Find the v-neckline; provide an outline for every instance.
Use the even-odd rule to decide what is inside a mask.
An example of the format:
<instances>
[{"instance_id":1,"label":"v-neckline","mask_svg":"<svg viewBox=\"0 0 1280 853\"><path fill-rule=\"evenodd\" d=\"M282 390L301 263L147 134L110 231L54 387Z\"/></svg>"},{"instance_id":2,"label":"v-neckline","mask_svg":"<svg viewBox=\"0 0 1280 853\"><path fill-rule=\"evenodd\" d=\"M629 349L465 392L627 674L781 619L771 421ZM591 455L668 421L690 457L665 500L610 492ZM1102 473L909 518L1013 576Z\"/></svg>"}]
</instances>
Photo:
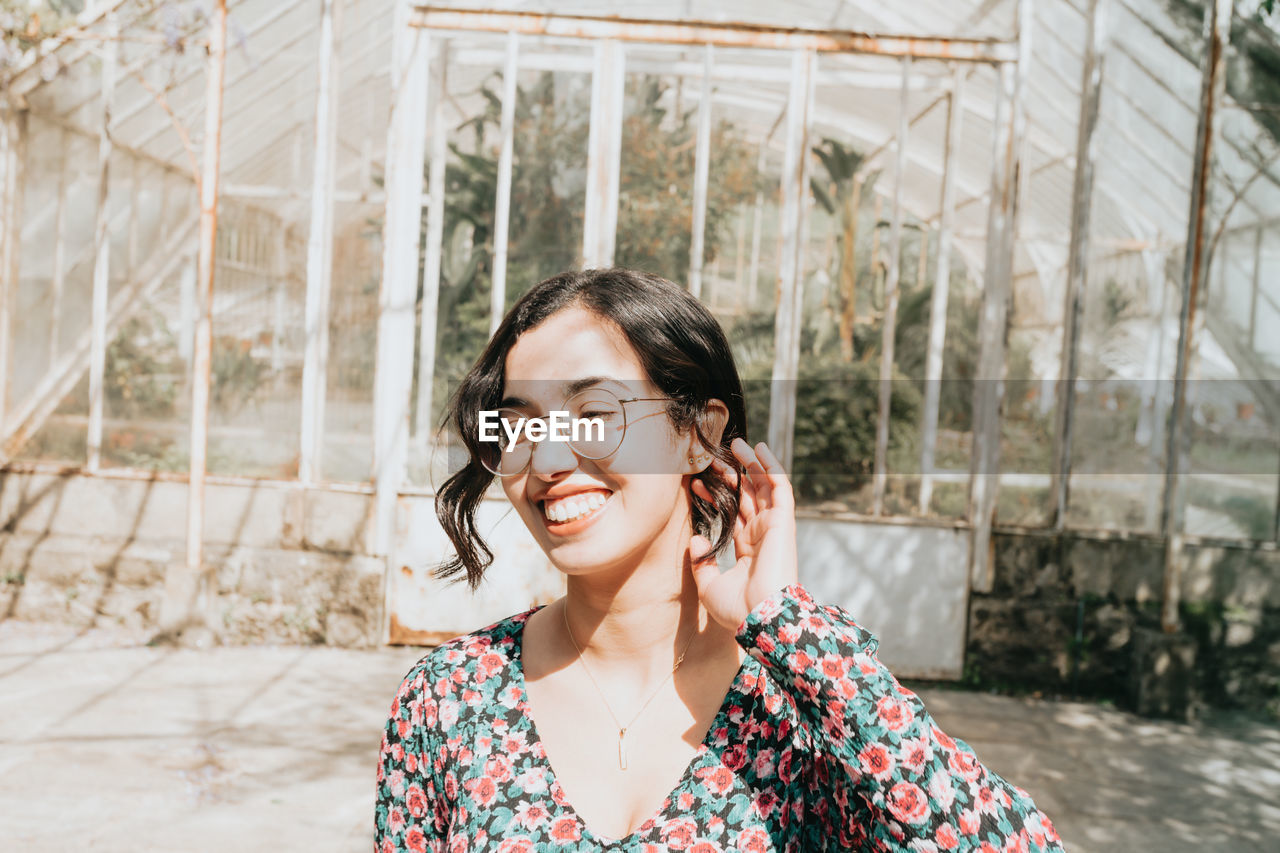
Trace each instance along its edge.
<instances>
[{"instance_id":1,"label":"v-neckline","mask_svg":"<svg viewBox=\"0 0 1280 853\"><path fill-rule=\"evenodd\" d=\"M569 800L552 765L534 719L527 689L523 659L524 632L530 617L547 605L542 605L525 612L513 635L512 656L513 682L518 695L517 704L529 728L531 748L535 759L541 763L551 796L576 823L583 837L589 838L606 847L622 846L639 841L653 829L687 786L712 747L711 743L717 730L729 724L729 708L734 698L743 695L740 684L754 660L751 655L745 655L719 707L694 755L685 767L673 788L667 792L655 811L632 832L620 838L611 838L597 834L590 829L586 821Z\"/></svg>"}]
</instances>

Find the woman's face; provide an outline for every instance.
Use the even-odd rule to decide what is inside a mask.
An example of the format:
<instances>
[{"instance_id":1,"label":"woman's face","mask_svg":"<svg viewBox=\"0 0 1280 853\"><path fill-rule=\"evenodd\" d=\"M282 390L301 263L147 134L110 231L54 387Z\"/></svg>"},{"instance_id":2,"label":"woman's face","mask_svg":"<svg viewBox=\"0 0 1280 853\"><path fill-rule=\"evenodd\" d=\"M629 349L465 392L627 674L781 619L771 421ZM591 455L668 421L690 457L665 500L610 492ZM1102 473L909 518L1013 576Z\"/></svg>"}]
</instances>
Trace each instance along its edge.
<instances>
[{"instance_id":1,"label":"woman's face","mask_svg":"<svg viewBox=\"0 0 1280 853\"><path fill-rule=\"evenodd\" d=\"M554 565L565 573L578 575L638 565L648 557L676 560L690 533L690 510L685 475L701 468L687 464L699 446L687 435L678 435L666 413L666 400L643 400L624 404L627 425L621 445L610 457L597 460L580 458L565 441L536 441L529 465L521 474L501 478L505 493ZM545 417L552 411L563 410L566 398L583 386L610 390L620 399L665 396L648 378L633 348L617 326L576 305L561 311L519 337L505 359L504 406L516 408L527 417Z\"/></svg>"}]
</instances>

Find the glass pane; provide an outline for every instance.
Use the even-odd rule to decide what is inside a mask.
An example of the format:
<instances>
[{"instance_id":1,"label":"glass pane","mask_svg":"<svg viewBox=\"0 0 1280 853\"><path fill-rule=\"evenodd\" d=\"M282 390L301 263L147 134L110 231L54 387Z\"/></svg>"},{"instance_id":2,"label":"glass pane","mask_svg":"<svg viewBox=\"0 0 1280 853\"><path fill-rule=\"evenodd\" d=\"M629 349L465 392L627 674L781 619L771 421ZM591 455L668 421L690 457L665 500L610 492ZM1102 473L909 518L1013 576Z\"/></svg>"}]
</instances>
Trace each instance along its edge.
<instances>
[{"instance_id":1,"label":"glass pane","mask_svg":"<svg viewBox=\"0 0 1280 853\"><path fill-rule=\"evenodd\" d=\"M247 476L290 478L297 474L300 433L301 377L305 337L305 241L270 213L224 200L220 207L214 289L212 370L210 394L209 472ZM182 299L194 299L194 291Z\"/></svg>"},{"instance_id":2,"label":"glass pane","mask_svg":"<svg viewBox=\"0 0 1280 853\"><path fill-rule=\"evenodd\" d=\"M1105 61L1106 85L1094 138L1096 156L1087 289L1077 352L1079 366L1075 388L1071 478L1066 520L1073 527L1157 531L1164 485L1165 422L1172 397L1182 285L1182 270L1200 86L1197 62L1200 39L1189 30L1177 39L1165 39L1123 4L1108 19L1110 37ZM1147 251L1135 250L1124 238L1135 235L1138 222Z\"/></svg>"},{"instance_id":3,"label":"glass pane","mask_svg":"<svg viewBox=\"0 0 1280 853\"><path fill-rule=\"evenodd\" d=\"M331 287L328 366L323 461L323 477L332 481L369 481L372 472L373 398L378 319L378 298L382 259L381 206L364 203L338 203L334 215L334 248Z\"/></svg>"},{"instance_id":4,"label":"glass pane","mask_svg":"<svg viewBox=\"0 0 1280 853\"><path fill-rule=\"evenodd\" d=\"M411 445L410 481L425 485L442 480L442 469L431 475L432 458L443 464L444 455L432 455L431 441L453 389L478 356L489 338L498 162L501 148L501 108L505 38L473 36L450 39L445 126L448 154L431 418L418 422L415 378L415 430L420 440ZM538 281L580 265L591 93L591 48L581 45L522 38L516 94L505 303L508 308ZM423 238L425 246L427 215L423 214Z\"/></svg>"}]
</instances>

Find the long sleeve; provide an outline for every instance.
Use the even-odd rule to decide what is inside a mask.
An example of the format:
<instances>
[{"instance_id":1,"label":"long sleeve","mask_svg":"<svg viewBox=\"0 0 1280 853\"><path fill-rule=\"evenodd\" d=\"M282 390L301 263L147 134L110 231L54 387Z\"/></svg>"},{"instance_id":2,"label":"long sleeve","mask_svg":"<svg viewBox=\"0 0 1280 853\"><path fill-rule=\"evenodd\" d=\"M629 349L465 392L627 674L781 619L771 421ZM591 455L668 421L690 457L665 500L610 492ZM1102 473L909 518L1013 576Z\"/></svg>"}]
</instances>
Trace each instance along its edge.
<instances>
[{"instance_id":1,"label":"long sleeve","mask_svg":"<svg viewBox=\"0 0 1280 853\"><path fill-rule=\"evenodd\" d=\"M818 606L803 586L795 583L760 603L737 629L738 642L759 660L776 683L790 695L819 755L820 783L830 789L814 798L824 811L823 819L852 817L873 822L856 834L867 837L867 850L1024 850L1045 853L1064 850L1050 820L1037 808L1028 794L981 765L970 746L941 732L916 695L902 686L877 658L878 641L837 606ZM855 808L845 791L852 790L867 808Z\"/></svg>"},{"instance_id":2,"label":"long sleeve","mask_svg":"<svg viewBox=\"0 0 1280 853\"><path fill-rule=\"evenodd\" d=\"M375 853L439 853L445 850L448 811L442 798L443 786L438 783L439 751L435 746L436 703L427 692L423 667L419 665L405 677L392 704L383 735L378 768L375 813Z\"/></svg>"}]
</instances>

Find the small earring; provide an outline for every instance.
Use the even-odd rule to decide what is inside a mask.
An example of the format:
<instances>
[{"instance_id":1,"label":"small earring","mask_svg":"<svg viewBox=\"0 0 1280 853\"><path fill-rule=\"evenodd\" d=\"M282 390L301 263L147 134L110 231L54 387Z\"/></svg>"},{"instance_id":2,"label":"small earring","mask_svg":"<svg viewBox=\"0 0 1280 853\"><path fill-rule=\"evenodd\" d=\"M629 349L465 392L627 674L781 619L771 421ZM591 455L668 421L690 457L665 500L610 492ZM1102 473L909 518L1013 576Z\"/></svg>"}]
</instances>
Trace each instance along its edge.
<instances>
[{"instance_id":1,"label":"small earring","mask_svg":"<svg viewBox=\"0 0 1280 853\"><path fill-rule=\"evenodd\" d=\"M688 462L691 466L695 464L695 458L691 456L688 458Z\"/></svg>"}]
</instances>

